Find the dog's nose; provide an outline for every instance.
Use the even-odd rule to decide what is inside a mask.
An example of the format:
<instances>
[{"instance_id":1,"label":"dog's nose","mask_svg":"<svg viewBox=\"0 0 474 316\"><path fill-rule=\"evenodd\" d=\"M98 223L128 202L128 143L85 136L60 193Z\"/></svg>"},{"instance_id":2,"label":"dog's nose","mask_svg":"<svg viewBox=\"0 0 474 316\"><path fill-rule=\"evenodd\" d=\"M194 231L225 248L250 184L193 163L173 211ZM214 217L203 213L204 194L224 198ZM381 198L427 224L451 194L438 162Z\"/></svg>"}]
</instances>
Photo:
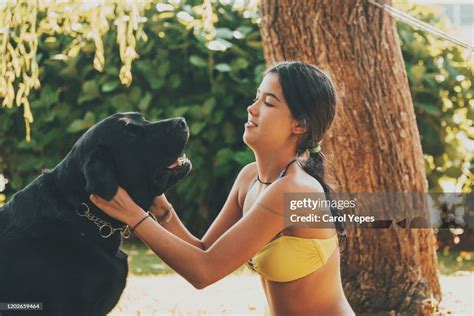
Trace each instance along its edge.
<instances>
[{"instance_id":1,"label":"dog's nose","mask_svg":"<svg viewBox=\"0 0 474 316\"><path fill-rule=\"evenodd\" d=\"M187 130L188 126L187 128L186 120L182 117L180 117L179 119L178 117L176 124L176 128L179 130Z\"/></svg>"}]
</instances>

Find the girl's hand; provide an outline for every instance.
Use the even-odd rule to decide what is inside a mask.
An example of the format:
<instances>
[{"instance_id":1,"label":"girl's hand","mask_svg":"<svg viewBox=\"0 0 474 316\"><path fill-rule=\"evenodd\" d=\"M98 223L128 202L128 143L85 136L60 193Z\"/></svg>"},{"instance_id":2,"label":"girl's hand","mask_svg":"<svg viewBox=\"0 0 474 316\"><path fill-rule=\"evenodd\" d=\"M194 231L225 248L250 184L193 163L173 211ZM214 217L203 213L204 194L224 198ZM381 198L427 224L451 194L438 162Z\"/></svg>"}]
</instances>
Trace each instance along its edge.
<instances>
[{"instance_id":1,"label":"girl's hand","mask_svg":"<svg viewBox=\"0 0 474 316\"><path fill-rule=\"evenodd\" d=\"M109 201L103 199L96 195L90 195L90 199L94 204L108 215L124 223L129 225L133 224L136 218L145 213L131 198L128 194L123 188L119 187L117 192L115 196Z\"/></svg>"},{"instance_id":2,"label":"girl's hand","mask_svg":"<svg viewBox=\"0 0 474 316\"><path fill-rule=\"evenodd\" d=\"M166 210L172 210L173 208L172 204L169 202L164 194L159 195L155 197L155 198L151 207L150 208L150 212L151 212L157 217L161 217L159 216L163 215Z\"/></svg>"}]
</instances>

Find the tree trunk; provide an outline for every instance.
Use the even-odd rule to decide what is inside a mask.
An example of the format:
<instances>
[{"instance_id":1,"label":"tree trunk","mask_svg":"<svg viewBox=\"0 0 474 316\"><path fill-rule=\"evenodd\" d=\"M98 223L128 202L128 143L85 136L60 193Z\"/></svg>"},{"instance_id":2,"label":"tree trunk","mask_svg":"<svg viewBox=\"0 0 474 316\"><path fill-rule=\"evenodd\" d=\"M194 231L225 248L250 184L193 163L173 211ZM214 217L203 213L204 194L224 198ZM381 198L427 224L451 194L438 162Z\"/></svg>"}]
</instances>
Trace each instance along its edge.
<instances>
[{"instance_id":1,"label":"tree trunk","mask_svg":"<svg viewBox=\"0 0 474 316\"><path fill-rule=\"evenodd\" d=\"M394 19L377 7L363 0L303 0L299 1L283 0L261 0L261 31L265 59L268 64L284 60L300 60L314 64L331 74L339 96L337 113L334 125L322 141L323 151L332 170L340 192L428 192L423 155L407 78ZM357 313L428 315L441 298L436 265L435 239L432 229L349 229L347 249L343 257L341 269L346 296Z\"/></svg>"}]
</instances>

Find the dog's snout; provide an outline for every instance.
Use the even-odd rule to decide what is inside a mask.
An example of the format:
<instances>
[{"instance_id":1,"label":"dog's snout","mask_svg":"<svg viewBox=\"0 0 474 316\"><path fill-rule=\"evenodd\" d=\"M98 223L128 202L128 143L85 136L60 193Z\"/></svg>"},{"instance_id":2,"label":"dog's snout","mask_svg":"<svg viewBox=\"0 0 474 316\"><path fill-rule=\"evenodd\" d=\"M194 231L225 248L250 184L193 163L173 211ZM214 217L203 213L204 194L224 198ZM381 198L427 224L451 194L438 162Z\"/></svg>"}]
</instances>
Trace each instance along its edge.
<instances>
[{"instance_id":1,"label":"dog's snout","mask_svg":"<svg viewBox=\"0 0 474 316\"><path fill-rule=\"evenodd\" d=\"M177 119L176 125L175 125L178 130L183 130L183 131L188 129L186 122L186 120L182 117L178 118Z\"/></svg>"},{"instance_id":2,"label":"dog's snout","mask_svg":"<svg viewBox=\"0 0 474 316\"><path fill-rule=\"evenodd\" d=\"M189 129L187 124L185 118L181 117L174 117L176 118L171 118L163 120L161 120L150 125L157 131L161 129L167 134L173 134L177 133L177 135L182 135L184 131L184 133L189 133Z\"/></svg>"}]
</instances>

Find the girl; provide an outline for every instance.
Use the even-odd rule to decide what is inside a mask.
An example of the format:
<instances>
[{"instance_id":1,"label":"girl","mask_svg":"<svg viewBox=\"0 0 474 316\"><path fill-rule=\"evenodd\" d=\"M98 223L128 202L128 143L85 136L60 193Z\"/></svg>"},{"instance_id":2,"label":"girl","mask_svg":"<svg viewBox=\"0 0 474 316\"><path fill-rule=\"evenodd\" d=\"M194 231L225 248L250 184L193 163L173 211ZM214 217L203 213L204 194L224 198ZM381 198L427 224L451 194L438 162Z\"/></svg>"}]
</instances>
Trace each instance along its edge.
<instances>
[{"instance_id":1,"label":"girl","mask_svg":"<svg viewBox=\"0 0 474 316\"><path fill-rule=\"evenodd\" d=\"M121 187L114 198L108 202L96 196L91 196L91 201L109 215L129 225L137 236L160 258L198 289L202 289L228 275L245 263L259 273L272 315L354 315L343 291L340 274L340 254L338 250L338 235L334 227L323 229L284 226L284 193L322 193L331 191L323 176L323 157L320 151L320 141L331 125L335 115L336 95L330 77L314 66L300 62L282 62L267 70L257 92L255 100L247 109L248 115L243 140L254 152L256 161L246 166L241 170L221 211L202 239L197 238L188 232L164 195L156 198L151 211L159 218L158 223L150 219L148 214L135 203Z\"/></svg>"}]
</instances>

